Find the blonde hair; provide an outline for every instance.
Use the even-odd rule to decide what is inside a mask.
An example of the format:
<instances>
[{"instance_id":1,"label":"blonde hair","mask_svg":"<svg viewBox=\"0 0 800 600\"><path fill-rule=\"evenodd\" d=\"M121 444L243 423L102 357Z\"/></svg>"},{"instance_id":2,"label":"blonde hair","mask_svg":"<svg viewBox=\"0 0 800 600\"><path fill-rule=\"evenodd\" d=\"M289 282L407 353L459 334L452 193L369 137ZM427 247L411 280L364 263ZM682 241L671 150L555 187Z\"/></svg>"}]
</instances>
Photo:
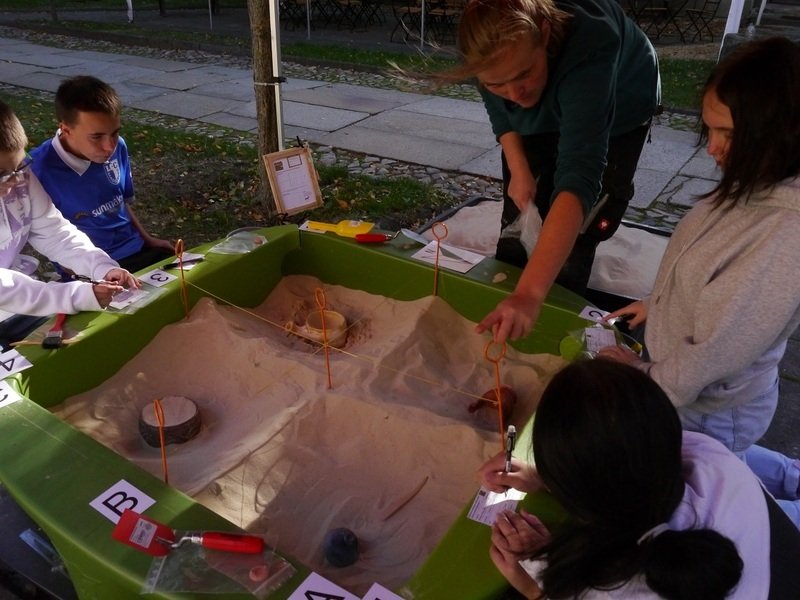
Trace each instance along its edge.
<instances>
[{"instance_id":1,"label":"blonde hair","mask_svg":"<svg viewBox=\"0 0 800 600\"><path fill-rule=\"evenodd\" d=\"M11 108L0 100L0 152L14 152L26 148L28 141L23 126Z\"/></svg>"},{"instance_id":2,"label":"blonde hair","mask_svg":"<svg viewBox=\"0 0 800 600\"><path fill-rule=\"evenodd\" d=\"M557 9L553 0L469 0L460 19L458 45L462 58L466 65L484 67L501 46L518 41L528 35L532 37L535 46L541 46L543 39L542 27L545 22L549 23L551 30L551 38L549 44L558 47L563 36L564 25L569 18L569 14Z\"/></svg>"},{"instance_id":3,"label":"blonde hair","mask_svg":"<svg viewBox=\"0 0 800 600\"><path fill-rule=\"evenodd\" d=\"M441 84L460 82L473 77L493 64L498 50L527 36L531 36L534 46L540 46L543 42L543 23L549 23L550 31L547 46L548 57L552 58L558 53L565 36L570 14L557 8L553 0L468 0L460 20L458 34L458 47L462 65L433 75L434 79Z\"/></svg>"}]
</instances>

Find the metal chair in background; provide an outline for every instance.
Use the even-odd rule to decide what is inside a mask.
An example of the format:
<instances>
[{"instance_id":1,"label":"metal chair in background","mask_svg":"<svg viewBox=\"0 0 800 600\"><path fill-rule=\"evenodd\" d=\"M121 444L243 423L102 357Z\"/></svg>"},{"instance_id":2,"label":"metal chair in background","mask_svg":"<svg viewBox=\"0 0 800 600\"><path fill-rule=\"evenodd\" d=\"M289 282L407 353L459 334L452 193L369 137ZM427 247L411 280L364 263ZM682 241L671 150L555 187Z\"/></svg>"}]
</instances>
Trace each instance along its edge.
<instances>
[{"instance_id":1,"label":"metal chair in background","mask_svg":"<svg viewBox=\"0 0 800 600\"><path fill-rule=\"evenodd\" d=\"M306 0L280 0L279 5L279 11L281 24L293 30L302 27L306 27L306 8L307 10Z\"/></svg>"},{"instance_id":2,"label":"metal chair in background","mask_svg":"<svg viewBox=\"0 0 800 600\"><path fill-rule=\"evenodd\" d=\"M382 8L378 0L335 0L338 11L337 27L347 26L350 30L366 29L369 24L376 23L383 23L385 20L383 15Z\"/></svg>"},{"instance_id":3,"label":"metal chair in background","mask_svg":"<svg viewBox=\"0 0 800 600\"><path fill-rule=\"evenodd\" d=\"M426 32L429 33L434 42L442 45L454 43L456 38L456 32L459 21L465 5L465 0L428 0L428 8L425 15L426 21Z\"/></svg>"},{"instance_id":4,"label":"metal chair in background","mask_svg":"<svg viewBox=\"0 0 800 600\"><path fill-rule=\"evenodd\" d=\"M686 42L685 35L686 31L683 23L685 11L690 0L627 0L623 7L627 13L651 39L656 40L673 31L677 34L682 43Z\"/></svg>"},{"instance_id":5,"label":"metal chair in background","mask_svg":"<svg viewBox=\"0 0 800 600\"><path fill-rule=\"evenodd\" d=\"M394 36L401 28L403 32L403 41L407 42L410 38L419 39L421 32L421 16L422 10L420 5L414 0L392 0L392 11L395 21L395 25L390 35L390 42L394 42Z\"/></svg>"},{"instance_id":6,"label":"metal chair in background","mask_svg":"<svg viewBox=\"0 0 800 600\"><path fill-rule=\"evenodd\" d=\"M716 17L718 11L722 0L703 0L696 6L691 8L687 8L685 12L689 20L689 26L695 31L690 41L693 42L699 38L701 42L705 33L709 34L709 41L714 42L714 33L711 28L711 24Z\"/></svg>"}]
</instances>

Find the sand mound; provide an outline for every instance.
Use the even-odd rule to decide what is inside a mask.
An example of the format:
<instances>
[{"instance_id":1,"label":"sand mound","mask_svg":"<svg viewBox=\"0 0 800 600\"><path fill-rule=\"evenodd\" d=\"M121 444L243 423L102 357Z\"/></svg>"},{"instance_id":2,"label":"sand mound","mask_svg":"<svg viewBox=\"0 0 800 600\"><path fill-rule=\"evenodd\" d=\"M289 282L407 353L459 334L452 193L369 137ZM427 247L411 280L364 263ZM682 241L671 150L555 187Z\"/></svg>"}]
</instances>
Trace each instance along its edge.
<instances>
[{"instance_id":1,"label":"sand mound","mask_svg":"<svg viewBox=\"0 0 800 600\"><path fill-rule=\"evenodd\" d=\"M114 376L95 389L67 401L56 411L61 417L156 476L161 477L160 453L140 439L136 424L141 407L159 396L178 395L189 397L199 405L204 428L187 444L168 446L170 483L248 531L267 532L278 548L356 593L362 593L376 580L389 587L399 586L415 572L476 490L475 469L501 448L498 432L475 420L466 407L494 384L494 366L482 356L487 339L474 333L473 326L437 297L401 302L336 286L325 286L312 277L296 276L285 278L253 315L203 299L186 320L164 328L152 342ZM515 388L520 398L512 422L521 427L533 411L545 382L564 363L556 356L519 354L510 347L502 365L503 382ZM315 289L324 289L328 308L343 313L351 325L345 348L330 353L333 389L328 389L324 355L319 346L289 334L282 327L289 320L301 325L310 311L316 310ZM337 569L325 564L321 544L327 530L345 526L359 535L362 558L349 568ZM425 482L405 507L388 517L393 510Z\"/></svg>"}]
</instances>

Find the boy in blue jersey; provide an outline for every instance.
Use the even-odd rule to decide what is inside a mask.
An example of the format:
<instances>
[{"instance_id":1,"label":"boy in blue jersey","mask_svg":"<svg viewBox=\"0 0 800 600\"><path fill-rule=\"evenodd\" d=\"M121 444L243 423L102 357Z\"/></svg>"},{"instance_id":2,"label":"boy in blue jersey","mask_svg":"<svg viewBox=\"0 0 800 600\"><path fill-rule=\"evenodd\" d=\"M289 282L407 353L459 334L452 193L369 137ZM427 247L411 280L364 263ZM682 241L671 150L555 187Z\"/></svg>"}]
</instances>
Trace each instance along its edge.
<instances>
[{"instance_id":1,"label":"boy in blue jersey","mask_svg":"<svg viewBox=\"0 0 800 600\"><path fill-rule=\"evenodd\" d=\"M64 81L57 90L55 102L59 128L55 136L31 152L33 159L32 169L62 214L123 267L133 273L174 254L173 243L150 235L140 223L130 205L134 196L127 146L119 134L121 122L121 102L115 90L107 84L92 76L78 76Z\"/></svg>"},{"instance_id":2,"label":"boy in blue jersey","mask_svg":"<svg viewBox=\"0 0 800 600\"><path fill-rule=\"evenodd\" d=\"M0 101L0 345L6 350L9 344L25 337L50 315L57 313L73 314L81 311L98 310L107 306L115 294L128 287L139 287L139 282L105 253L93 245L88 238L57 211L30 168L30 159L25 153L27 138L23 127L9 106ZM99 281L94 283L78 282L60 283L39 281L12 269L14 262L27 243L51 260L56 260L78 273Z\"/></svg>"}]
</instances>

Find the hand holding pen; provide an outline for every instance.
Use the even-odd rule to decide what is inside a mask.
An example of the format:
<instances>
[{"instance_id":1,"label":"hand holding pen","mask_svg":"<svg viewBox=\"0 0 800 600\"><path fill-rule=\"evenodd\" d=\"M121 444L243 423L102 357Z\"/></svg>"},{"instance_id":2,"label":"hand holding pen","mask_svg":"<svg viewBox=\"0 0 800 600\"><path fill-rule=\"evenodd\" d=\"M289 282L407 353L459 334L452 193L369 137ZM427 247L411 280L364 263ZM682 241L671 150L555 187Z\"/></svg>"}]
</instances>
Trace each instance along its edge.
<instances>
[{"instance_id":1,"label":"hand holding pen","mask_svg":"<svg viewBox=\"0 0 800 600\"><path fill-rule=\"evenodd\" d=\"M514 425L509 425L507 429L506 438L505 451L506 455L504 469L505 474L511 472L511 465L512 453L515 446L516 436L516 429Z\"/></svg>"},{"instance_id":2,"label":"hand holding pen","mask_svg":"<svg viewBox=\"0 0 800 600\"><path fill-rule=\"evenodd\" d=\"M103 284L106 285L118 285L112 282L104 280L95 280L88 276L73 273L70 277L72 280L89 283L94 286Z\"/></svg>"},{"instance_id":3,"label":"hand holding pen","mask_svg":"<svg viewBox=\"0 0 800 600\"><path fill-rule=\"evenodd\" d=\"M120 283L118 283L106 279L96 280L86 276L72 273L71 278L74 280L89 283L93 286L93 291L96 299L101 308L107 308L117 294L126 290Z\"/></svg>"},{"instance_id":4,"label":"hand holding pen","mask_svg":"<svg viewBox=\"0 0 800 600\"><path fill-rule=\"evenodd\" d=\"M496 493L502 493L511 488L528 493L538 492L544 487L534 466L524 460L512 457L511 453L516 443L516 430L513 431L513 438L506 446L506 450L498 453L487 461L478 469L477 478L483 488Z\"/></svg>"}]
</instances>

